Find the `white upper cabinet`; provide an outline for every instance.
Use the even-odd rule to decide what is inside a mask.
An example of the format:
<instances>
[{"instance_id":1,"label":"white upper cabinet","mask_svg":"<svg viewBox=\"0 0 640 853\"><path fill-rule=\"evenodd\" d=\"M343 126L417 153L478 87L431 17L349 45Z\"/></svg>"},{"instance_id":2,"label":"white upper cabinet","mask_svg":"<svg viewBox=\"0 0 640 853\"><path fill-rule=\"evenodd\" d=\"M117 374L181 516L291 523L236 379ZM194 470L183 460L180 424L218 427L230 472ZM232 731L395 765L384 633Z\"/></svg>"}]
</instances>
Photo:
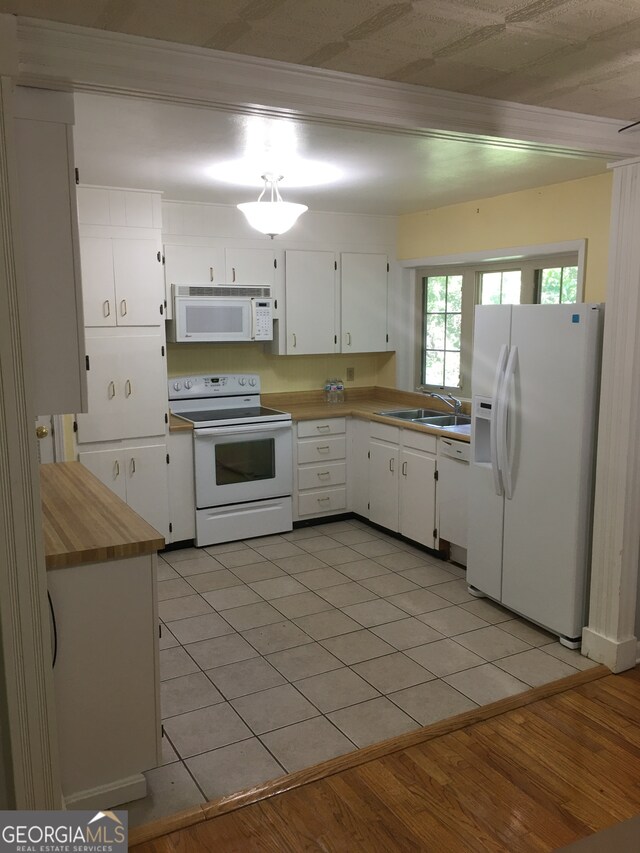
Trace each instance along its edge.
<instances>
[{"instance_id":1,"label":"white upper cabinet","mask_svg":"<svg viewBox=\"0 0 640 853\"><path fill-rule=\"evenodd\" d=\"M226 248L225 253L225 262L227 283L246 285L269 285L273 287L275 283L275 252L271 249L234 249Z\"/></svg>"},{"instance_id":2,"label":"white upper cabinet","mask_svg":"<svg viewBox=\"0 0 640 853\"><path fill-rule=\"evenodd\" d=\"M286 280L286 354L312 354L331 353L339 351L336 325L336 256L334 252L289 250L285 252Z\"/></svg>"},{"instance_id":3,"label":"white upper cabinet","mask_svg":"<svg viewBox=\"0 0 640 853\"><path fill-rule=\"evenodd\" d=\"M160 326L164 320L164 296L160 244L157 240L144 238L123 239L82 236L81 241L81 256L83 283L85 325L89 327L130 326Z\"/></svg>"},{"instance_id":4,"label":"white upper cabinet","mask_svg":"<svg viewBox=\"0 0 640 853\"><path fill-rule=\"evenodd\" d=\"M82 186L78 190L78 211L80 223L84 225L148 228L161 229L161 193L133 190L120 190L101 187Z\"/></svg>"},{"instance_id":5,"label":"white upper cabinet","mask_svg":"<svg viewBox=\"0 0 640 853\"><path fill-rule=\"evenodd\" d=\"M223 248L218 248L165 244L165 280L167 287L167 294L169 299L171 284L196 285L225 284L225 253Z\"/></svg>"},{"instance_id":6,"label":"white upper cabinet","mask_svg":"<svg viewBox=\"0 0 640 853\"><path fill-rule=\"evenodd\" d=\"M341 253L341 349L342 353L359 352L378 352L387 350L387 294L388 262L386 254Z\"/></svg>"}]
</instances>

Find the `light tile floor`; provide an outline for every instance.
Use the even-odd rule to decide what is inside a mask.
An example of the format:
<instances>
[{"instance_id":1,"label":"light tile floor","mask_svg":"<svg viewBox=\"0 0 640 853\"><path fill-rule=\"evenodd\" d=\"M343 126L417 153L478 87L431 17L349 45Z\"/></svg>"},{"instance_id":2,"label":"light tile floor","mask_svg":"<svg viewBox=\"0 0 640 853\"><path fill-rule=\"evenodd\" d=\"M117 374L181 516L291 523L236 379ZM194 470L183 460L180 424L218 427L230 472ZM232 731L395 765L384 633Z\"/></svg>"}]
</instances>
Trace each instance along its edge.
<instances>
[{"instance_id":1,"label":"light tile floor","mask_svg":"<svg viewBox=\"0 0 640 853\"><path fill-rule=\"evenodd\" d=\"M354 519L297 529L289 533L209 547L166 551L159 559L161 702L164 729L162 766L148 772L149 796L128 804L130 825L137 825L252 786L576 672L596 664L561 646L551 635L489 601L468 595L464 570Z\"/></svg>"}]
</instances>

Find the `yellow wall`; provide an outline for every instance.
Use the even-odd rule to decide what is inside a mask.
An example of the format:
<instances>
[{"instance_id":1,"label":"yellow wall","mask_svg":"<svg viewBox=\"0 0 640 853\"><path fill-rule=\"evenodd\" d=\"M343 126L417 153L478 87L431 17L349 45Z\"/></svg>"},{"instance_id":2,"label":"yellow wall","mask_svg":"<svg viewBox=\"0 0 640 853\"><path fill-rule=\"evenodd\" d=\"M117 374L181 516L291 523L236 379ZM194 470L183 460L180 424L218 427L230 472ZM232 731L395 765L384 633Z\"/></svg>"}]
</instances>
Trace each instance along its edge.
<instances>
[{"instance_id":1,"label":"yellow wall","mask_svg":"<svg viewBox=\"0 0 640 853\"><path fill-rule=\"evenodd\" d=\"M322 389L327 378L337 377L345 380L345 388L374 385L395 386L395 353L385 353L315 356L276 356L265 353L259 344L220 345L216 344L168 344L168 373L170 377L190 373L230 373L234 372L257 373L261 378L262 392L267 393ZM346 382L346 367L354 367L355 377L353 382Z\"/></svg>"},{"instance_id":2,"label":"yellow wall","mask_svg":"<svg viewBox=\"0 0 640 853\"><path fill-rule=\"evenodd\" d=\"M585 277L585 301L604 301L607 273L612 177L608 172L597 176L435 209L399 217L398 228L398 256L400 260L521 246L534 245L587 238Z\"/></svg>"}]
</instances>

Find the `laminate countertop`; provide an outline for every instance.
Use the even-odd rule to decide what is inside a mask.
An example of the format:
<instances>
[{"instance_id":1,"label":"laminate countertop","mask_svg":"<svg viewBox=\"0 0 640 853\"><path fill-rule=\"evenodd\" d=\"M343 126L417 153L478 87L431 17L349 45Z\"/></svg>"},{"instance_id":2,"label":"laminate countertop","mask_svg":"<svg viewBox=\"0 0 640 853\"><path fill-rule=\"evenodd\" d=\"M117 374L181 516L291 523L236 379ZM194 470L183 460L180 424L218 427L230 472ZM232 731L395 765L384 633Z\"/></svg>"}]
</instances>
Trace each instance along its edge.
<instances>
[{"instance_id":1,"label":"laminate countertop","mask_svg":"<svg viewBox=\"0 0 640 853\"><path fill-rule=\"evenodd\" d=\"M164 547L164 538L79 462L42 464L40 473L45 559L47 570L150 554Z\"/></svg>"},{"instance_id":2,"label":"laminate countertop","mask_svg":"<svg viewBox=\"0 0 640 853\"><path fill-rule=\"evenodd\" d=\"M443 436L468 443L470 439L469 430L460 432L428 426L379 415L380 411L408 408L425 408L442 411L443 414L450 414L451 410L439 401L429 398L422 394L381 387L370 387L346 390L344 403L325 403L323 391L308 391L261 394L262 405L291 413L293 421L299 421L352 416L424 433ZM171 413L170 420L170 432L191 430L193 424ZM468 412L468 403L463 410Z\"/></svg>"}]
</instances>

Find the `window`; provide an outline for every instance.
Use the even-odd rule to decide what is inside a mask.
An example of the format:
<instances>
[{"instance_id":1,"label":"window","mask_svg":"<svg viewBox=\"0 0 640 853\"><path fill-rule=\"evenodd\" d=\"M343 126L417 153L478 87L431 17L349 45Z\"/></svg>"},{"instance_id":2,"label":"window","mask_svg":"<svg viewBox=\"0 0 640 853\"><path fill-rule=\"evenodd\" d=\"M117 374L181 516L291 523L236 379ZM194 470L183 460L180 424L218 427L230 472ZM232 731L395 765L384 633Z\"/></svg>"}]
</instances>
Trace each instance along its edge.
<instances>
[{"instance_id":1,"label":"window","mask_svg":"<svg viewBox=\"0 0 640 853\"><path fill-rule=\"evenodd\" d=\"M462 274L429 276L424 279L424 340L423 347L424 359L422 377L422 384L460 388L462 295Z\"/></svg>"},{"instance_id":2,"label":"window","mask_svg":"<svg viewBox=\"0 0 640 853\"><path fill-rule=\"evenodd\" d=\"M558 266L556 267L545 267L537 270L537 297L536 302L543 304L577 303L577 288L578 266Z\"/></svg>"},{"instance_id":3,"label":"window","mask_svg":"<svg viewBox=\"0 0 640 853\"><path fill-rule=\"evenodd\" d=\"M473 343L473 321L475 305L541 304L574 303L581 299L581 285L577 255L576 253L532 258L495 260L468 265L425 268L417 271L422 286L416 294L418 310L416 332L421 344L416 350L416 375L418 382L435 390L447 390L461 397L471 397L471 367Z\"/></svg>"}]
</instances>

